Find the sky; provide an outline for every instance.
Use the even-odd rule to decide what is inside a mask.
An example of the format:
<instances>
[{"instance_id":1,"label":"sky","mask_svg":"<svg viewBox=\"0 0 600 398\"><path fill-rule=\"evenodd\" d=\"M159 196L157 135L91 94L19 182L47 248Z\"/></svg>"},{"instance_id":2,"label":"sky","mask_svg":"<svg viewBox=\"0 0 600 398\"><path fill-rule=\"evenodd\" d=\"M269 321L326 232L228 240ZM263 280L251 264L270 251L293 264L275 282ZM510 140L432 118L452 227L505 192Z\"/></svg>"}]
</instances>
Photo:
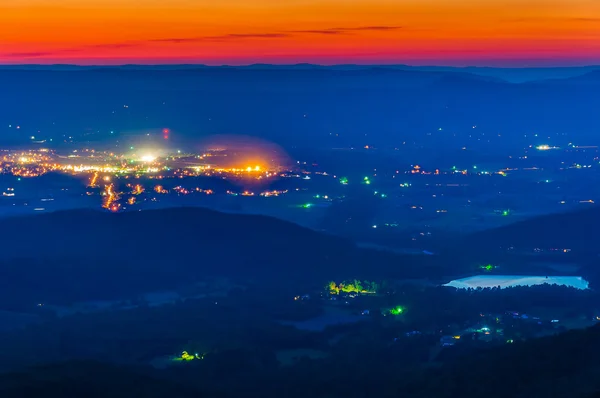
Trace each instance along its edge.
<instances>
[{"instance_id":1,"label":"sky","mask_svg":"<svg viewBox=\"0 0 600 398\"><path fill-rule=\"evenodd\" d=\"M199 63L213 65L227 64L234 65L258 63L379 64L524 66L556 66L600 64L600 0L1 0L0 5L0 64L28 64L66 63L86 65L93 64L150 64Z\"/></svg>"}]
</instances>

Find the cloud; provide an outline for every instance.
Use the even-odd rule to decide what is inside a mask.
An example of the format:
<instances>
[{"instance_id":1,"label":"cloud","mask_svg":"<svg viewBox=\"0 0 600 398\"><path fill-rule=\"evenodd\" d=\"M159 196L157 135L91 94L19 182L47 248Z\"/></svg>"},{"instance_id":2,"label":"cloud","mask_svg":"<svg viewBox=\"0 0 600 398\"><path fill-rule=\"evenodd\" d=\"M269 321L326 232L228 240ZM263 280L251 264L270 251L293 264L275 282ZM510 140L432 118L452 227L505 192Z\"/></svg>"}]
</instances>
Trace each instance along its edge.
<instances>
[{"instance_id":1,"label":"cloud","mask_svg":"<svg viewBox=\"0 0 600 398\"><path fill-rule=\"evenodd\" d=\"M283 31L271 33L234 33L215 36L204 36L181 38L162 38L149 40L149 42L162 43L190 43L208 41L223 41L239 39L275 39L291 37L296 34L306 34L333 35L342 34L359 31L388 31L401 29L401 26L364 26L362 27L347 27L320 29L295 30L291 31Z\"/></svg>"},{"instance_id":2,"label":"cloud","mask_svg":"<svg viewBox=\"0 0 600 398\"><path fill-rule=\"evenodd\" d=\"M344 27L323 29L309 30L299 30L289 32L291 33L318 34L323 35L332 35L343 34L351 32L362 31L387 31L401 29L401 27L397 26L365 26L363 27Z\"/></svg>"},{"instance_id":3,"label":"cloud","mask_svg":"<svg viewBox=\"0 0 600 398\"><path fill-rule=\"evenodd\" d=\"M76 51L78 51L84 48L96 48L100 49L104 48L109 49L113 49L126 48L135 47L140 45L140 42L123 42L121 43L112 43L100 44L88 45L81 48L73 49L71 50Z\"/></svg>"},{"instance_id":4,"label":"cloud","mask_svg":"<svg viewBox=\"0 0 600 398\"><path fill-rule=\"evenodd\" d=\"M523 18L506 19L505 22L573 22L592 23L596 23L600 22L600 18L588 17L525 17Z\"/></svg>"},{"instance_id":5,"label":"cloud","mask_svg":"<svg viewBox=\"0 0 600 398\"><path fill-rule=\"evenodd\" d=\"M360 27L343 27L320 29L313 29L275 32L267 33L233 33L221 35L209 36L160 38L156 39L99 44L92 44L74 48L59 49L52 51L26 52L0 53L0 56L6 58L33 58L53 56L68 53L74 53L87 50L100 49L117 49L138 47L148 43L170 43L174 44L227 41L250 39L279 39L292 37L299 34L332 35L349 34L360 31L388 31L401 29L401 26L364 26Z\"/></svg>"},{"instance_id":6,"label":"cloud","mask_svg":"<svg viewBox=\"0 0 600 398\"><path fill-rule=\"evenodd\" d=\"M55 56L67 53L71 53L80 51L80 49L59 49L51 51L40 51L22 52L18 52L0 53L0 58L38 58L51 56Z\"/></svg>"},{"instance_id":7,"label":"cloud","mask_svg":"<svg viewBox=\"0 0 600 398\"><path fill-rule=\"evenodd\" d=\"M148 40L149 42L166 43L179 43L194 42L202 40L202 38L199 38L195 37L193 38L168 38L154 39Z\"/></svg>"},{"instance_id":8,"label":"cloud","mask_svg":"<svg viewBox=\"0 0 600 398\"><path fill-rule=\"evenodd\" d=\"M215 38L221 39L244 38L280 38L289 37L290 35L286 33L265 33L261 34L230 34L222 36L216 36L212 38Z\"/></svg>"},{"instance_id":9,"label":"cloud","mask_svg":"<svg viewBox=\"0 0 600 398\"><path fill-rule=\"evenodd\" d=\"M56 54L53 52L11 52L9 53L0 53L0 57L7 58L31 58L48 56Z\"/></svg>"},{"instance_id":10,"label":"cloud","mask_svg":"<svg viewBox=\"0 0 600 398\"><path fill-rule=\"evenodd\" d=\"M58 49L51 51L14 52L10 53L0 53L0 57L9 58L34 58L54 56L71 53L76 53L87 50L94 49L114 49L134 47L139 46L142 42L123 42L119 43L92 44L79 47Z\"/></svg>"},{"instance_id":11,"label":"cloud","mask_svg":"<svg viewBox=\"0 0 600 398\"><path fill-rule=\"evenodd\" d=\"M343 30L335 29L326 29L322 30L302 30L292 31L292 33L301 33L312 34L331 35L341 34L345 32Z\"/></svg>"},{"instance_id":12,"label":"cloud","mask_svg":"<svg viewBox=\"0 0 600 398\"><path fill-rule=\"evenodd\" d=\"M584 22L600 22L600 18L579 17L578 17L576 18L571 18L569 19L573 21Z\"/></svg>"},{"instance_id":13,"label":"cloud","mask_svg":"<svg viewBox=\"0 0 600 398\"><path fill-rule=\"evenodd\" d=\"M401 27L399 26L367 26L363 27L343 28L338 28L339 30L356 31L377 31L394 30L401 29Z\"/></svg>"},{"instance_id":14,"label":"cloud","mask_svg":"<svg viewBox=\"0 0 600 398\"><path fill-rule=\"evenodd\" d=\"M186 43L208 41L222 41L235 39L264 38L262 39L279 38L283 38L291 36L287 33L248 33L244 34L229 34L214 36L206 36L183 38L165 38L148 40L151 42L168 43Z\"/></svg>"}]
</instances>

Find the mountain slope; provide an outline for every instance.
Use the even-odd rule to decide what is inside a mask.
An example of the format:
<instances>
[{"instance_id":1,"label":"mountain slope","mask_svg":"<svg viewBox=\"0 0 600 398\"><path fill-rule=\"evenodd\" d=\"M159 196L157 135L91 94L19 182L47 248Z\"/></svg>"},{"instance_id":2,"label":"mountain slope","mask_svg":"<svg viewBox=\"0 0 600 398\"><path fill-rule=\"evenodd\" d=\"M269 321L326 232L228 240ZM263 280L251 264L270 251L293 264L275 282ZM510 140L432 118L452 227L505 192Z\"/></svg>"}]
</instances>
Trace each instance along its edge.
<instances>
[{"instance_id":1,"label":"mountain slope","mask_svg":"<svg viewBox=\"0 0 600 398\"><path fill-rule=\"evenodd\" d=\"M109 397L114 398L138 397L151 398L185 398L208 397L195 390L186 388L176 384L144 375L116 366L100 363L79 361L36 367L23 372L0 375L0 394L3 398L34 397L42 396L50 398L76 397L99 398Z\"/></svg>"},{"instance_id":2,"label":"mountain slope","mask_svg":"<svg viewBox=\"0 0 600 398\"><path fill-rule=\"evenodd\" d=\"M519 222L502 227L472 234L463 242L465 246L471 246L481 250L495 250L513 247L518 250L528 250L536 248L548 249L552 248L559 249L570 249L574 252L592 254L600 252L600 206L581 211L546 215Z\"/></svg>"},{"instance_id":3,"label":"mountain slope","mask_svg":"<svg viewBox=\"0 0 600 398\"><path fill-rule=\"evenodd\" d=\"M144 376L129 369L88 362L70 362L29 369L23 372L0 375L0 394L4 397L15 397L45 391L49 397L64 396L65 392L81 393L87 386L94 395L85 395L91 397L163 397L165 390L171 389L173 398L193 396L184 386L197 384L198 372L212 372L213 377L204 380L203 388L218 392L219 396L254 397L365 397L369 396L388 397L427 398L431 397L448 398L512 397L519 398L586 398L597 397L600 392L600 359L595 353L600 347L600 328L596 326L585 330L573 330L559 335L499 346L462 351L463 356L458 355L435 366L398 368L398 358L385 360L377 355L348 363L306 359L291 367L270 367L248 369L249 377L233 384L225 362L206 363L204 368L189 367L164 374L165 379L172 377L175 383L160 381L158 372L150 372ZM456 346L444 349L449 353L461 350ZM232 355L225 360L230 361L240 358Z\"/></svg>"},{"instance_id":4,"label":"mountain slope","mask_svg":"<svg viewBox=\"0 0 600 398\"><path fill-rule=\"evenodd\" d=\"M265 216L233 214L223 213L203 208L171 208L167 209L113 214L94 210L70 210L31 216L10 218L1 220L0 242L5 242L0 253L0 258L20 257L29 252L33 247L37 256L63 256L95 253L100 256L104 252L115 254L121 250L139 253L153 253L160 256L163 251L167 250L175 255L181 249L190 250L192 244L198 248L220 245L233 246L242 245L247 249L276 246L294 247L298 241L311 244L314 251L332 245L338 245L349 248L352 244L341 239L313 231L288 222ZM23 238L15 240L15 236Z\"/></svg>"},{"instance_id":5,"label":"mountain slope","mask_svg":"<svg viewBox=\"0 0 600 398\"><path fill-rule=\"evenodd\" d=\"M319 284L326 280L350 277L414 277L432 272L431 268L414 266L415 259L372 250L360 249L348 241L265 216L227 214L200 208L174 208L168 209L115 214L88 210L77 210L1 220L0 227L0 266L3 276L0 280L0 298L6 298L5 303L51 303L129 297L146 292L166 290L192 285L212 277L226 277L241 283Z\"/></svg>"},{"instance_id":6,"label":"mountain slope","mask_svg":"<svg viewBox=\"0 0 600 398\"><path fill-rule=\"evenodd\" d=\"M532 340L522 343L489 349L446 364L439 370L424 373L421 379L415 377L413 386L422 385L426 386L419 396L434 396L442 398L461 397L550 397L591 397L600 393L600 362L597 356L588 354L600 348L600 327L596 326L583 330L573 330L559 335Z\"/></svg>"}]
</instances>

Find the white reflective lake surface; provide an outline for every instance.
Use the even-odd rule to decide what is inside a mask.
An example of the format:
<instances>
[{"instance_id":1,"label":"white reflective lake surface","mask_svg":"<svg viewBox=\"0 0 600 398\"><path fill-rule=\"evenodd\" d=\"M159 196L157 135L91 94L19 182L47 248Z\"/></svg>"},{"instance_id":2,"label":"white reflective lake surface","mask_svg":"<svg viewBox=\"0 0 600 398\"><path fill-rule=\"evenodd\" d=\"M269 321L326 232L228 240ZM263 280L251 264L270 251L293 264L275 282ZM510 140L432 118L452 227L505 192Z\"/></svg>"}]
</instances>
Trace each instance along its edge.
<instances>
[{"instance_id":1,"label":"white reflective lake surface","mask_svg":"<svg viewBox=\"0 0 600 398\"><path fill-rule=\"evenodd\" d=\"M454 280L444 285L460 289L477 288L488 288L497 287L504 288L520 286L530 286L546 284L553 284L567 286L579 289L584 290L589 288L589 282L579 276L537 276L515 275L477 275L475 276Z\"/></svg>"}]
</instances>

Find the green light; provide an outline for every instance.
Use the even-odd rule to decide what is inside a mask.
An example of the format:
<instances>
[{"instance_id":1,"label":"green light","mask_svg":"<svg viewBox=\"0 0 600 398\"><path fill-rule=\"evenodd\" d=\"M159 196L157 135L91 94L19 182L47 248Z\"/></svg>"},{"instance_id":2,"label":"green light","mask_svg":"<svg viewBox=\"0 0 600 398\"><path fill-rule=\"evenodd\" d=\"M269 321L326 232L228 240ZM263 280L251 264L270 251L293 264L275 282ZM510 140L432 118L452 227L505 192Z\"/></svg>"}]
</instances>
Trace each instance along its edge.
<instances>
[{"instance_id":1,"label":"green light","mask_svg":"<svg viewBox=\"0 0 600 398\"><path fill-rule=\"evenodd\" d=\"M490 271L494 269L495 268L492 264L488 264L486 265L480 266L480 268L484 270L489 272Z\"/></svg>"},{"instance_id":2,"label":"green light","mask_svg":"<svg viewBox=\"0 0 600 398\"><path fill-rule=\"evenodd\" d=\"M403 313L404 312L404 308L400 306L397 306L397 307L390 309L389 313L392 315L399 315Z\"/></svg>"},{"instance_id":3,"label":"green light","mask_svg":"<svg viewBox=\"0 0 600 398\"><path fill-rule=\"evenodd\" d=\"M192 355L187 352L188 351L183 351L180 356L173 358L173 361L187 361L200 360L204 359L205 355L206 354L200 354L196 353Z\"/></svg>"},{"instance_id":4,"label":"green light","mask_svg":"<svg viewBox=\"0 0 600 398\"><path fill-rule=\"evenodd\" d=\"M367 180L364 182L368 185L370 185L371 182L368 180Z\"/></svg>"},{"instance_id":5,"label":"green light","mask_svg":"<svg viewBox=\"0 0 600 398\"><path fill-rule=\"evenodd\" d=\"M348 184L348 179L345 177L341 177L340 180L339 180L341 184L346 185Z\"/></svg>"},{"instance_id":6,"label":"green light","mask_svg":"<svg viewBox=\"0 0 600 398\"><path fill-rule=\"evenodd\" d=\"M302 208L308 209L312 207L312 204L308 203L301 206L304 207Z\"/></svg>"},{"instance_id":7,"label":"green light","mask_svg":"<svg viewBox=\"0 0 600 398\"><path fill-rule=\"evenodd\" d=\"M369 177L364 177L364 181L368 181L369 179Z\"/></svg>"},{"instance_id":8,"label":"green light","mask_svg":"<svg viewBox=\"0 0 600 398\"><path fill-rule=\"evenodd\" d=\"M134 148L134 146L131 146L130 149L133 150Z\"/></svg>"},{"instance_id":9,"label":"green light","mask_svg":"<svg viewBox=\"0 0 600 398\"><path fill-rule=\"evenodd\" d=\"M508 216L510 212L508 211L510 210L504 210L502 213L503 216Z\"/></svg>"},{"instance_id":10,"label":"green light","mask_svg":"<svg viewBox=\"0 0 600 398\"><path fill-rule=\"evenodd\" d=\"M320 195L318 194L314 196L315 198L319 199L320 197Z\"/></svg>"},{"instance_id":11,"label":"green light","mask_svg":"<svg viewBox=\"0 0 600 398\"><path fill-rule=\"evenodd\" d=\"M340 294L340 292L347 293L372 294L376 293L379 287L377 283L366 281L354 280L352 281L345 281L339 284L334 281L328 282L326 289L332 294Z\"/></svg>"},{"instance_id":12,"label":"green light","mask_svg":"<svg viewBox=\"0 0 600 398\"><path fill-rule=\"evenodd\" d=\"M473 169L477 169L477 168L476 164L474 167L473 165Z\"/></svg>"},{"instance_id":13,"label":"green light","mask_svg":"<svg viewBox=\"0 0 600 398\"><path fill-rule=\"evenodd\" d=\"M388 196L385 194L381 194L382 199L383 198L386 198Z\"/></svg>"}]
</instances>

